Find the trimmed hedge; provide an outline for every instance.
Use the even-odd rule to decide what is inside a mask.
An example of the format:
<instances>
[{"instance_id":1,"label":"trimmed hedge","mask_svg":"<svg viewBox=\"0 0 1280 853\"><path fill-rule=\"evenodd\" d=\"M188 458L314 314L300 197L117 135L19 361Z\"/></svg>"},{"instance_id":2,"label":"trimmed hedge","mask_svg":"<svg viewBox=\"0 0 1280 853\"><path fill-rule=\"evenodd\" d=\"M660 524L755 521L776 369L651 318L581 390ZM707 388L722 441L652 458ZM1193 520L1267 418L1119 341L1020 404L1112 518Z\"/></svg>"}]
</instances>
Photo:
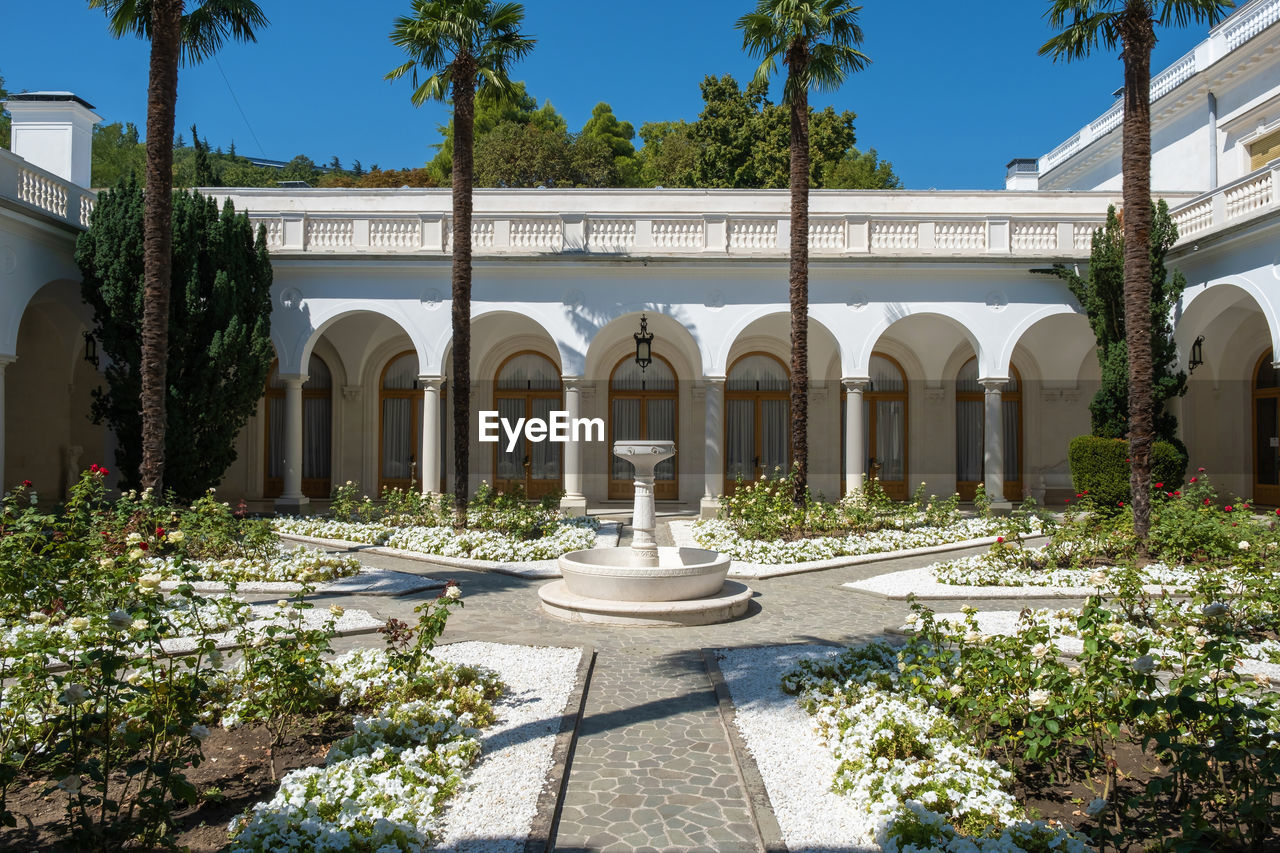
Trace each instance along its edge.
<instances>
[{"instance_id":1,"label":"trimmed hedge","mask_svg":"<svg viewBox=\"0 0 1280 853\"><path fill-rule=\"evenodd\" d=\"M1073 485L1078 494L1086 492L1098 508L1119 508L1120 503L1130 501L1129 442L1125 439L1115 439L1084 435L1072 439L1069 449L1069 462ZM1155 441L1152 448L1152 483L1182 484L1188 459L1179 448L1169 442Z\"/></svg>"}]
</instances>

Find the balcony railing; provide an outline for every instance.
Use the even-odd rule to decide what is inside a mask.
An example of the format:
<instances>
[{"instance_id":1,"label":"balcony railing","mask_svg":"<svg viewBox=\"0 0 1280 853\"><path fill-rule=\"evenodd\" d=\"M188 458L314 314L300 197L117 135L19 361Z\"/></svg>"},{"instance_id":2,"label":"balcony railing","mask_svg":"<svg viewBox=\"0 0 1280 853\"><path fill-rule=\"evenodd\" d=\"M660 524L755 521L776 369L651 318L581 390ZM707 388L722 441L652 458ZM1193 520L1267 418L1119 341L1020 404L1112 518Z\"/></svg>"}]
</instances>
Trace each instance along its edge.
<instances>
[{"instance_id":1,"label":"balcony railing","mask_svg":"<svg viewBox=\"0 0 1280 853\"><path fill-rule=\"evenodd\" d=\"M1277 209L1277 189L1280 185L1280 160L1214 190L1191 199L1172 209L1171 214L1179 233L1179 244L1199 238L1209 231L1240 224Z\"/></svg>"},{"instance_id":2,"label":"balcony railing","mask_svg":"<svg viewBox=\"0 0 1280 853\"><path fill-rule=\"evenodd\" d=\"M33 210L78 228L86 228L96 200L96 194L31 164L7 150L0 148L0 197L17 202Z\"/></svg>"}]
</instances>

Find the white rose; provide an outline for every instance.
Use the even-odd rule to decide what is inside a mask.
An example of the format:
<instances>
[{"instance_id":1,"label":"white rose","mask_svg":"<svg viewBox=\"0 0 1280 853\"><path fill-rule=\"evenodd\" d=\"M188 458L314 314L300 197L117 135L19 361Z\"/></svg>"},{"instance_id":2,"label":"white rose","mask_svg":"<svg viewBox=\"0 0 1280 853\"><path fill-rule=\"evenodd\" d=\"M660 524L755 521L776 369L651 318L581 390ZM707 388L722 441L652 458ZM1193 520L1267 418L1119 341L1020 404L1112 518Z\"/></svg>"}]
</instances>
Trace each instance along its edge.
<instances>
[{"instance_id":1,"label":"white rose","mask_svg":"<svg viewBox=\"0 0 1280 853\"><path fill-rule=\"evenodd\" d=\"M341 606L336 604L329 607L329 611L334 617L341 618L345 612L345 609Z\"/></svg>"},{"instance_id":2,"label":"white rose","mask_svg":"<svg viewBox=\"0 0 1280 853\"><path fill-rule=\"evenodd\" d=\"M1251 546L1247 540L1241 540L1238 544L1238 550L1249 550Z\"/></svg>"},{"instance_id":3,"label":"white rose","mask_svg":"<svg viewBox=\"0 0 1280 853\"><path fill-rule=\"evenodd\" d=\"M144 619L133 619L129 627L135 631L141 631L145 630L149 627L149 623Z\"/></svg>"},{"instance_id":4,"label":"white rose","mask_svg":"<svg viewBox=\"0 0 1280 853\"><path fill-rule=\"evenodd\" d=\"M88 618L83 617L75 617L67 621L68 627L77 632L83 632L88 628L90 623Z\"/></svg>"},{"instance_id":5,"label":"white rose","mask_svg":"<svg viewBox=\"0 0 1280 853\"><path fill-rule=\"evenodd\" d=\"M138 586L145 590L155 590L160 586L162 579L160 575L156 574L146 574L138 579Z\"/></svg>"},{"instance_id":6,"label":"white rose","mask_svg":"<svg viewBox=\"0 0 1280 853\"><path fill-rule=\"evenodd\" d=\"M1090 576L1089 580L1092 585L1096 587L1102 587L1106 585L1107 577L1106 573L1100 570L1092 573Z\"/></svg>"},{"instance_id":7,"label":"white rose","mask_svg":"<svg viewBox=\"0 0 1280 853\"><path fill-rule=\"evenodd\" d=\"M446 598L453 600L457 600L461 598L461 588L455 585L447 586L444 595L445 593Z\"/></svg>"},{"instance_id":8,"label":"white rose","mask_svg":"<svg viewBox=\"0 0 1280 853\"><path fill-rule=\"evenodd\" d=\"M140 542L143 538L140 533L136 532L131 532L127 537L126 542L129 544L134 544Z\"/></svg>"},{"instance_id":9,"label":"white rose","mask_svg":"<svg viewBox=\"0 0 1280 853\"><path fill-rule=\"evenodd\" d=\"M285 608L289 606L289 601L286 599L281 599L277 601L276 606L279 608Z\"/></svg>"},{"instance_id":10,"label":"white rose","mask_svg":"<svg viewBox=\"0 0 1280 853\"><path fill-rule=\"evenodd\" d=\"M1110 636L1110 640L1115 643L1122 643L1125 639L1125 632L1121 629L1116 629Z\"/></svg>"},{"instance_id":11,"label":"white rose","mask_svg":"<svg viewBox=\"0 0 1280 853\"><path fill-rule=\"evenodd\" d=\"M1034 709L1041 709L1047 706L1051 698L1051 694L1046 690L1039 689L1029 692L1028 699L1030 706Z\"/></svg>"},{"instance_id":12,"label":"white rose","mask_svg":"<svg viewBox=\"0 0 1280 853\"><path fill-rule=\"evenodd\" d=\"M950 695L953 697L958 697L964 693L964 689L961 685L955 684L949 688Z\"/></svg>"},{"instance_id":13,"label":"white rose","mask_svg":"<svg viewBox=\"0 0 1280 853\"><path fill-rule=\"evenodd\" d=\"M167 535L168 541L172 543L180 543L184 541L186 535L180 530L169 531Z\"/></svg>"},{"instance_id":14,"label":"white rose","mask_svg":"<svg viewBox=\"0 0 1280 853\"><path fill-rule=\"evenodd\" d=\"M1038 643L1030 649L1032 656L1041 661L1049 655L1049 647L1043 643Z\"/></svg>"},{"instance_id":15,"label":"white rose","mask_svg":"<svg viewBox=\"0 0 1280 853\"><path fill-rule=\"evenodd\" d=\"M982 635L975 631L969 631L964 636L963 641L968 645L976 645L982 643Z\"/></svg>"},{"instance_id":16,"label":"white rose","mask_svg":"<svg viewBox=\"0 0 1280 853\"><path fill-rule=\"evenodd\" d=\"M1143 655L1133 661L1130 665L1131 669L1140 674L1148 675L1155 671L1156 667L1156 662L1152 656L1148 655Z\"/></svg>"},{"instance_id":17,"label":"white rose","mask_svg":"<svg viewBox=\"0 0 1280 853\"><path fill-rule=\"evenodd\" d=\"M142 559L144 552L138 548L134 548L129 551L128 555L130 559L134 561L138 561Z\"/></svg>"},{"instance_id":18,"label":"white rose","mask_svg":"<svg viewBox=\"0 0 1280 853\"><path fill-rule=\"evenodd\" d=\"M28 615L27 620L35 624L44 624L49 622L49 616L43 612L37 611L33 611Z\"/></svg>"},{"instance_id":19,"label":"white rose","mask_svg":"<svg viewBox=\"0 0 1280 853\"><path fill-rule=\"evenodd\" d=\"M1207 639L1204 635L1200 635L1195 637L1194 642L1196 648L1202 650L1207 643Z\"/></svg>"}]
</instances>

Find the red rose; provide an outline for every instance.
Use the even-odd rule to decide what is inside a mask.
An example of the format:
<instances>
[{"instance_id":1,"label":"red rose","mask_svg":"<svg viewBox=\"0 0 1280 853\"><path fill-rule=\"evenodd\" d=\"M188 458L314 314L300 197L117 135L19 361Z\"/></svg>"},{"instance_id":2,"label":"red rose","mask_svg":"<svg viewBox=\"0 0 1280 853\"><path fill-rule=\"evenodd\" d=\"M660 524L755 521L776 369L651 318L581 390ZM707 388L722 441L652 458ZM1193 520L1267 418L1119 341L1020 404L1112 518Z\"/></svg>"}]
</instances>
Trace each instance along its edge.
<instances>
[{"instance_id":1,"label":"red rose","mask_svg":"<svg viewBox=\"0 0 1280 853\"><path fill-rule=\"evenodd\" d=\"M1197 482L1198 478L1193 476L1190 480L1189 482L1193 484Z\"/></svg>"},{"instance_id":2,"label":"red rose","mask_svg":"<svg viewBox=\"0 0 1280 853\"><path fill-rule=\"evenodd\" d=\"M1004 538L1004 536L997 537L997 543L1002 543L1004 542Z\"/></svg>"},{"instance_id":3,"label":"red rose","mask_svg":"<svg viewBox=\"0 0 1280 853\"><path fill-rule=\"evenodd\" d=\"M164 537L166 530L162 527L157 527L155 533L156 537Z\"/></svg>"},{"instance_id":4,"label":"red rose","mask_svg":"<svg viewBox=\"0 0 1280 853\"><path fill-rule=\"evenodd\" d=\"M1124 502L1122 501L1118 501L1117 504L1119 507L1123 507L1124 506Z\"/></svg>"},{"instance_id":5,"label":"red rose","mask_svg":"<svg viewBox=\"0 0 1280 853\"><path fill-rule=\"evenodd\" d=\"M22 483L24 488L29 488L33 485L32 481L28 479L24 479Z\"/></svg>"},{"instance_id":6,"label":"red rose","mask_svg":"<svg viewBox=\"0 0 1280 853\"><path fill-rule=\"evenodd\" d=\"M148 543L144 542L138 542L138 548L143 551L148 550Z\"/></svg>"},{"instance_id":7,"label":"red rose","mask_svg":"<svg viewBox=\"0 0 1280 853\"><path fill-rule=\"evenodd\" d=\"M1071 499L1070 498L1066 498L1068 499L1065 499L1065 503L1069 504Z\"/></svg>"},{"instance_id":8,"label":"red rose","mask_svg":"<svg viewBox=\"0 0 1280 853\"><path fill-rule=\"evenodd\" d=\"M1172 494L1176 497L1182 496L1180 495L1182 494L1180 490L1175 490Z\"/></svg>"},{"instance_id":9,"label":"red rose","mask_svg":"<svg viewBox=\"0 0 1280 853\"><path fill-rule=\"evenodd\" d=\"M1232 512L1234 508L1230 505L1226 505L1223 509L1227 512Z\"/></svg>"},{"instance_id":10,"label":"red rose","mask_svg":"<svg viewBox=\"0 0 1280 853\"><path fill-rule=\"evenodd\" d=\"M1199 473L1203 473L1205 472L1205 468L1203 467L1199 467L1198 470Z\"/></svg>"},{"instance_id":11,"label":"red rose","mask_svg":"<svg viewBox=\"0 0 1280 853\"><path fill-rule=\"evenodd\" d=\"M1203 501L1203 505L1207 506L1210 505L1211 501L1210 499L1206 498Z\"/></svg>"},{"instance_id":12,"label":"red rose","mask_svg":"<svg viewBox=\"0 0 1280 853\"><path fill-rule=\"evenodd\" d=\"M1162 489L1164 485L1163 482L1159 482L1154 485L1158 489Z\"/></svg>"}]
</instances>

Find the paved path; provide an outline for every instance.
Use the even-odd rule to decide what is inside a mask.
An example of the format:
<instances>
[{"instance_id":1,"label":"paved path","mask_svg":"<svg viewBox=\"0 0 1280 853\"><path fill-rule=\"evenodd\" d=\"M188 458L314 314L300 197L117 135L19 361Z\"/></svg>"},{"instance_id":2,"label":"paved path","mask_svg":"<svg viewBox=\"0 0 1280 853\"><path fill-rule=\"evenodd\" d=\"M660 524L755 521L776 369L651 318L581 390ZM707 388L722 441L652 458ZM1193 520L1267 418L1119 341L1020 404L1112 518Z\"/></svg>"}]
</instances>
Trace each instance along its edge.
<instances>
[{"instance_id":1,"label":"paved path","mask_svg":"<svg viewBox=\"0 0 1280 853\"><path fill-rule=\"evenodd\" d=\"M844 582L935 562L939 557L918 557L750 582L757 594L746 617L730 624L678 629L586 626L559 621L542 613L536 590L544 581L462 570L433 571L423 564L390 557L362 555L364 563L459 580L467 605L451 617L444 641L479 640L535 645L592 646L598 650L555 841L557 850L760 850L760 843L701 655L701 649L810 642L854 643L880 636L886 627L899 624L909 609L905 604L840 588ZM343 596L342 604L411 622L418 596L397 599ZM335 643L340 649L380 642L379 637L352 637ZM659 525L659 544L670 544L666 525Z\"/></svg>"}]
</instances>

